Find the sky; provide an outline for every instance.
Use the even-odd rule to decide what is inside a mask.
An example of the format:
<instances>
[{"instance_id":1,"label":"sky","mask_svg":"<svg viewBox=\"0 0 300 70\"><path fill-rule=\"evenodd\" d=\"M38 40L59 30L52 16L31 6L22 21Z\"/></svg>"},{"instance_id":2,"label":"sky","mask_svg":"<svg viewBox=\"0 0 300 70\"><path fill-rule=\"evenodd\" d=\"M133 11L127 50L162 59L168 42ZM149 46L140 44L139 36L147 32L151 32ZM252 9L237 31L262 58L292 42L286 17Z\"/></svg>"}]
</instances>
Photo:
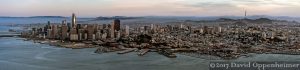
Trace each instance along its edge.
<instances>
[{"instance_id":1,"label":"sky","mask_svg":"<svg viewBox=\"0 0 300 70\"><path fill-rule=\"evenodd\" d=\"M75 13L79 16L86 17L109 16L243 16L246 9L249 15L259 15L282 16L293 16L297 17L300 16L300 0L0 0L0 16L69 16L73 13Z\"/></svg>"}]
</instances>

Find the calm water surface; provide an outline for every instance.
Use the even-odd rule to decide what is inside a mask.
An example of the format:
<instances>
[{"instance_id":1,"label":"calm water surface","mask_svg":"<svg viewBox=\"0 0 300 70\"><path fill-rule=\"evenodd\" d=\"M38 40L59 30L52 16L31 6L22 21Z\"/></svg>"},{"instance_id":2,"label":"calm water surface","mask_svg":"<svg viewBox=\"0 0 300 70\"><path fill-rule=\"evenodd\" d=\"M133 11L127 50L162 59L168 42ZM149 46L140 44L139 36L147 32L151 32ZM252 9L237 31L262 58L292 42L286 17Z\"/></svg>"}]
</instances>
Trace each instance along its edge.
<instances>
[{"instance_id":1,"label":"calm water surface","mask_svg":"<svg viewBox=\"0 0 300 70\"><path fill-rule=\"evenodd\" d=\"M143 56L138 56L136 52L128 53L129 54L120 55L115 53L109 53L99 54L93 53L97 48L79 49L69 49L51 46L44 44L34 43L30 41L23 41L22 38L10 37L0 37L0 70L208 70L208 65L210 60L206 59L196 58L183 55L178 55L178 58L168 58L164 56L158 54L154 52L147 54ZM232 60L217 60L220 61L300 61L300 56L296 55L291 55L269 54L254 54L250 57L242 57L238 59ZM0 31L6 31L11 27L0 26Z\"/></svg>"}]
</instances>

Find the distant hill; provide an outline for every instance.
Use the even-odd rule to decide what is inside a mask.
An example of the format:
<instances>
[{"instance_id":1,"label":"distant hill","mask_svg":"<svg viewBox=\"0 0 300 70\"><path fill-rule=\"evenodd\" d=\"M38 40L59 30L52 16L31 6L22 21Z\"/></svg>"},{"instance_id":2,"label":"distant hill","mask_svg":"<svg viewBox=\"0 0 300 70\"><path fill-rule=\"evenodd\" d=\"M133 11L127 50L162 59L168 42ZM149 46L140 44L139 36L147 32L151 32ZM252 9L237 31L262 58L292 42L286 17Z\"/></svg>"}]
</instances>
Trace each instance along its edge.
<instances>
[{"instance_id":1,"label":"distant hill","mask_svg":"<svg viewBox=\"0 0 300 70\"><path fill-rule=\"evenodd\" d=\"M109 20L118 19L122 20L131 19L135 19L144 18L142 17L133 17L119 16L107 17L99 16L101 17L96 17L95 20Z\"/></svg>"},{"instance_id":2,"label":"distant hill","mask_svg":"<svg viewBox=\"0 0 300 70\"><path fill-rule=\"evenodd\" d=\"M248 16L246 17L247 19L252 19L267 18L273 20L281 20L292 21L296 21L300 22L300 17L296 17L282 16L275 16L261 15L255 15L251 16ZM243 16L217 16L217 18L223 18L236 19L240 19L245 18L245 17Z\"/></svg>"},{"instance_id":3,"label":"distant hill","mask_svg":"<svg viewBox=\"0 0 300 70\"><path fill-rule=\"evenodd\" d=\"M27 18L65 18L67 17L59 16L32 16L30 17Z\"/></svg>"}]
</instances>

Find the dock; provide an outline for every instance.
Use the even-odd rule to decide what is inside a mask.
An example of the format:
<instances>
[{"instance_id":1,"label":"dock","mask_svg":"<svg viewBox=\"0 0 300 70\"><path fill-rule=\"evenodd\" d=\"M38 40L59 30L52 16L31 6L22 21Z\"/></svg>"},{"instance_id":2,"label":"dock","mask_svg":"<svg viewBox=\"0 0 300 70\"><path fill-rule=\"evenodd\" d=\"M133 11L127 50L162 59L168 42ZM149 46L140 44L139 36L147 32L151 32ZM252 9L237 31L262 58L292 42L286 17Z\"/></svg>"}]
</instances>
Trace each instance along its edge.
<instances>
[{"instance_id":1,"label":"dock","mask_svg":"<svg viewBox=\"0 0 300 70\"><path fill-rule=\"evenodd\" d=\"M12 37L21 36L21 34L16 32L0 32L0 37Z\"/></svg>"},{"instance_id":2,"label":"dock","mask_svg":"<svg viewBox=\"0 0 300 70\"><path fill-rule=\"evenodd\" d=\"M159 50L158 53L170 58L176 58L177 56L173 53L169 51L165 50Z\"/></svg>"},{"instance_id":3,"label":"dock","mask_svg":"<svg viewBox=\"0 0 300 70\"><path fill-rule=\"evenodd\" d=\"M142 56L146 54L146 53L150 51L149 49L144 49L140 50L141 51L137 54L140 56Z\"/></svg>"},{"instance_id":4,"label":"dock","mask_svg":"<svg viewBox=\"0 0 300 70\"><path fill-rule=\"evenodd\" d=\"M132 52L137 49L134 49L130 48L132 49L127 49L123 51L118 52L118 54L123 54L127 53Z\"/></svg>"}]
</instances>

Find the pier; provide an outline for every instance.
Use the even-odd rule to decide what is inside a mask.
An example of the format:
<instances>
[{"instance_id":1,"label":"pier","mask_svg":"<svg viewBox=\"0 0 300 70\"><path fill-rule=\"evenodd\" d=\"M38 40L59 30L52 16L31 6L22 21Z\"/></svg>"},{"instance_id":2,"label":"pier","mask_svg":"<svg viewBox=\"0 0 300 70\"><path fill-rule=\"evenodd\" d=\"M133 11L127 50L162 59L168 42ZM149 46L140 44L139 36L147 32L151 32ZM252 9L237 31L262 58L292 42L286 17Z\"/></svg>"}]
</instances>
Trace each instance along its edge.
<instances>
[{"instance_id":1,"label":"pier","mask_svg":"<svg viewBox=\"0 0 300 70\"><path fill-rule=\"evenodd\" d=\"M12 37L21 36L21 33L15 32L0 32L0 37Z\"/></svg>"}]
</instances>

